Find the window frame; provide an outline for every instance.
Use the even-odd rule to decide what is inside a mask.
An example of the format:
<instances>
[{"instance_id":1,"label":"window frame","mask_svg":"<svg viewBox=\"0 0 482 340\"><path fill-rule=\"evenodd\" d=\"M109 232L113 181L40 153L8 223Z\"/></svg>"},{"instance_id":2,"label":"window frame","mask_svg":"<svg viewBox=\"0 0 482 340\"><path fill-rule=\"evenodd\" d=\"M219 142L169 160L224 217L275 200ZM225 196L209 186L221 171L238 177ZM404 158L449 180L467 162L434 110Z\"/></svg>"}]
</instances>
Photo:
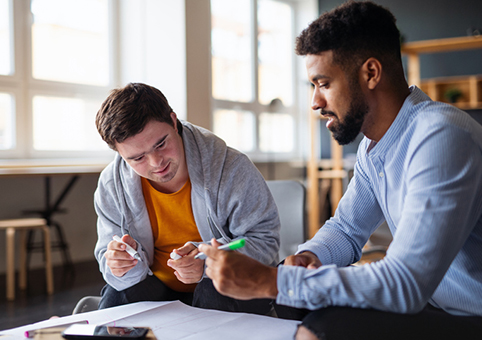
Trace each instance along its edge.
<instances>
[{"instance_id":1,"label":"window frame","mask_svg":"<svg viewBox=\"0 0 482 340\"><path fill-rule=\"evenodd\" d=\"M71 98L77 98L102 102L113 88L118 86L120 77L118 49L119 33L118 3L113 0L108 0L109 57L109 82L104 86L88 85L37 79L33 78L32 71L32 30L33 18L30 10L31 0L9 0L11 12L13 35L12 43L13 59L13 75L0 75L0 92L5 92L13 95L15 109L14 148L7 150L0 150L0 157L6 159L31 159L44 158L53 159L74 158L104 159L112 157L112 151L107 149L98 151L60 150L35 150L33 143L33 113L32 108L34 96L38 95Z\"/></svg>"},{"instance_id":2,"label":"window frame","mask_svg":"<svg viewBox=\"0 0 482 340\"><path fill-rule=\"evenodd\" d=\"M300 76L300 59L293 54L291 69L293 82L292 89L293 103L289 106L276 107L276 111L268 104L262 104L259 99L259 74L258 51L258 0L250 0L251 8L251 20L250 35L252 52L251 56L252 70L251 68L252 82L252 101L248 102L234 101L214 98L212 89L211 92L211 121L214 122L214 114L215 110L236 110L249 111L254 115L255 121L255 139L254 144L256 148L252 151L243 151L252 160L257 162L272 161L288 161L302 157L301 143L300 136L304 125L302 121L306 120L303 114L306 110L306 105L300 98L299 84L298 80ZM260 150L260 114L270 112L290 115L293 119L293 150L290 152L265 152ZM293 47L296 38L299 19L299 7L300 0L274 0L274 1L288 4L292 10L291 42Z\"/></svg>"}]
</instances>

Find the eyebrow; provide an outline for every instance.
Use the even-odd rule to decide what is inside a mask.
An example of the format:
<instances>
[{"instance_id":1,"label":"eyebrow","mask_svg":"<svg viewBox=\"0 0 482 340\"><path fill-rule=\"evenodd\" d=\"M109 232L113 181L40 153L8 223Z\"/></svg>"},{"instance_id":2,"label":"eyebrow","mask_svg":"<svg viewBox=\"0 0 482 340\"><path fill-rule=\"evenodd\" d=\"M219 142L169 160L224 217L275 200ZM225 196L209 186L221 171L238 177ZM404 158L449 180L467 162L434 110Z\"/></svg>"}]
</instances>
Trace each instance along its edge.
<instances>
[{"instance_id":1,"label":"eyebrow","mask_svg":"<svg viewBox=\"0 0 482 340\"><path fill-rule=\"evenodd\" d=\"M323 75L317 74L319 75L315 75L312 79L311 77L311 82L316 82L320 80L321 79L330 79L330 77L325 75Z\"/></svg>"},{"instance_id":2,"label":"eyebrow","mask_svg":"<svg viewBox=\"0 0 482 340\"><path fill-rule=\"evenodd\" d=\"M160 138L153 146L149 152L144 152L140 154L128 157L127 156L127 160L133 160L141 157L148 153L149 153L159 145L165 141L168 136L168 134L166 134L166 135Z\"/></svg>"}]
</instances>

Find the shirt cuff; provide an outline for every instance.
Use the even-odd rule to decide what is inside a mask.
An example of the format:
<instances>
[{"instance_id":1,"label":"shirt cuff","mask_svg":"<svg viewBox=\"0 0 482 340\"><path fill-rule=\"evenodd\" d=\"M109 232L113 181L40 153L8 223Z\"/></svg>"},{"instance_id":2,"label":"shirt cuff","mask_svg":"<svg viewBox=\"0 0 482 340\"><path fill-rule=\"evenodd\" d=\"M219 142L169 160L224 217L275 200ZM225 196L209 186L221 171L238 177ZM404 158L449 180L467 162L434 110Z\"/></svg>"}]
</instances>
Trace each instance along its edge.
<instances>
[{"instance_id":1,"label":"shirt cuff","mask_svg":"<svg viewBox=\"0 0 482 340\"><path fill-rule=\"evenodd\" d=\"M291 266L279 265L278 268L277 282L278 294L276 299L276 303L279 304L286 305L299 308L303 307L301 299L301 282L303 279L306 268L298 266Z\"/></svg>"}]
</instances>

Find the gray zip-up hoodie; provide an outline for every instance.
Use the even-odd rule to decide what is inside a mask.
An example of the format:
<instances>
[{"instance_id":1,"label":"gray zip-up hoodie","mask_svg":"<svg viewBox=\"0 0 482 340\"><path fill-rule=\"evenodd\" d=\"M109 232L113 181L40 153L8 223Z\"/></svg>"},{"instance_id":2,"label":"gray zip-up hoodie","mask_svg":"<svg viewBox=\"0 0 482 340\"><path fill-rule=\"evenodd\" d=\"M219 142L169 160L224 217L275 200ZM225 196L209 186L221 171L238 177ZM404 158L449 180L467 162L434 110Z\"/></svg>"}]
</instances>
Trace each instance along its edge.
<instances>
[{"instance_id":1,"label":"gray zip-up hoodie","mask_svg":"<svg viewBox=\"0 0 482 340\"><path fill-rule=\"evenodd\" d=\"M191 199L194 218L203 242L209 242L213 237L224 243L240 238L246 238L246 246L239 251L265 264L277 265L280 238L279 233L280 223L275 203L263 177L246 155L226 146L225 142L207 130L182 121L183 128L182 135L188 170L192 186ZM152 273L149 268L154 258L154 242L149 218L143 194L140 176L117 154L114 160L101 173L94 197L94 204L98 219L97 225L98 239L95 249L95 255L106 282L118 291L123 290L136 284ZM104 255L113 236L128 234L135 239L138 245L137 249L142 259L135 267L121 277L114 276L107 265ZM172 226L179 229L183 226Z\"/></svg>"}]
</instances>

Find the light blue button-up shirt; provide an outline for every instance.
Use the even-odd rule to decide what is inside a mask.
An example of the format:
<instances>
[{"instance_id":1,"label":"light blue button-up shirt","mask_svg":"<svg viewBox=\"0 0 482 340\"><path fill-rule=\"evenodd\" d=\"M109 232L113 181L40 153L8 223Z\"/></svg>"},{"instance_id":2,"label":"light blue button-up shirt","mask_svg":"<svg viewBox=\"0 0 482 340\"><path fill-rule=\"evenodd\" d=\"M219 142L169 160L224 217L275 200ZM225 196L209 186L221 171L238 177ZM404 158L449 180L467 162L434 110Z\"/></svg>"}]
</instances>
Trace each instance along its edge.
<instances>
[{"instance_id":1,"label":"light blue button-up shirt","mask_svg":"<svg viewBox=\"0 0 482 340\"><path fill-rule=\"evenodd\" d=\"M411 87L411 91L391 127L377 144L365 137L359 146L354 174L333 218L328 221L310 241L300 245L298 252L310 251L316 254L324 265L315 270L291 266L279 266L277 303L300 308L316 309L330 305L358 307L405 313L414 313L421 310L427 302L452 314L461 315L482 315L482 127L466 113L446 104L434 102L416 87ZM385 219L394 238L383 260L362 266L348 266L360 258L362 248L372 233Z\"/></svg>"}]
</instances>

